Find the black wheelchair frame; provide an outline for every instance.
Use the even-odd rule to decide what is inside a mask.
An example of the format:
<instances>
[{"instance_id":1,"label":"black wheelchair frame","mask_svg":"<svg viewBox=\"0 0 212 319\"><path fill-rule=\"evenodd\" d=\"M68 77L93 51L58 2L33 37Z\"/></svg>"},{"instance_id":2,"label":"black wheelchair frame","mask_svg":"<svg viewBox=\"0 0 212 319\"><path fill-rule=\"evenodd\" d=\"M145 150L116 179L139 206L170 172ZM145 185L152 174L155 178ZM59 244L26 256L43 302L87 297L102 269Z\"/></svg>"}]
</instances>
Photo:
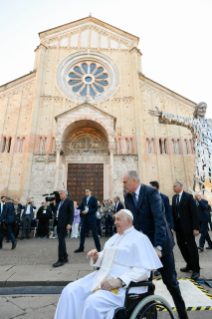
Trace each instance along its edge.
<instances>
[{"instance_id":1,"label":"black wheelchair frame","mask_svg":"<svg viewBox=\"0 0 212 319\"><path fill-rule=\"evenodd\" d=\"M158 311L166 310L169 315L169 319L174 319L175 317L173 313L172 309L168 303L165 299L159 296L154 295L155 290L155 286L152 281L152 273L149 280L135 283L136 282L131 282L129 286L126 288L125 303L123 307L120 307L115 310L113 319L134 319L138 318L157 319L158 317ZM129 290L135 287L148 287L148 292L140 294L134 293L129 293Z\"/></svg>"}]
</instances>

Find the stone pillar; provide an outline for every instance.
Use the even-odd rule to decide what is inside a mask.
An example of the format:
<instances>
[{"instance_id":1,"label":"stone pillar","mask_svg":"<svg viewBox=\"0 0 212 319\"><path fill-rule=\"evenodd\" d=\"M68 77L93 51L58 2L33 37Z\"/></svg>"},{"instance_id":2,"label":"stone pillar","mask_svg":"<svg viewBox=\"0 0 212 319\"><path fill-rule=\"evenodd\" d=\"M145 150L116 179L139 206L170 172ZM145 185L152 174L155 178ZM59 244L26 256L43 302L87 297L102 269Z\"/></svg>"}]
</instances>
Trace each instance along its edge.
<instances>
[{"instance_id":1,"label":"stone pillar","mask_svg":"<svg viewBox=\"0 0 212 319\"><path fill-rule=\"evenodd\" d=\"M60 149L57 149L56 154L56 161L55 172L54 185L54 189L55 191L58 190L59 175L60 159Z\"/></svg>"},{"instance_id":2,"label":"stone pillar","mask_svg":"<svg viewBox=\"0 0 212 319\"><path fill-rule=\"evenodd\" d=\"M111 148L110 153L110 197L112 196L113 192L113 176L114 162L113 155L113 151Z\"/></svg>"}]
</instances>

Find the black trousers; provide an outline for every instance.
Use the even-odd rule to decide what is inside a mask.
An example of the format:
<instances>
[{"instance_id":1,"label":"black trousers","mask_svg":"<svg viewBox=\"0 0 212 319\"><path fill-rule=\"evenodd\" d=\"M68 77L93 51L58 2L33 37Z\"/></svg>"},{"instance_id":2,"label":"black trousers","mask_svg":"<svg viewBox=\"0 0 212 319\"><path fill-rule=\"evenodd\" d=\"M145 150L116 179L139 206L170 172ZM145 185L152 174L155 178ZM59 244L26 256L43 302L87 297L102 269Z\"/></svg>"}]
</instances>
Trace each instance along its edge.
<instances>
[{"instance_id":1,"label":"black trousers","mask_svg":"<svg viewBox=\"0 0 212 319\"><path fill-rule=\"evenodd\" d=\"M100 243L97 231L97 227L96 220L90 222L90 221L85 220L83 221L82 221L81 225L80 242L80 248L83 249L84 249L84 245L85 239L86 230L89 229L93 232L92 233L94 239L95 245L97 250L100 251L101 249Z\"/></svg>"},{"instance_id":2,"label":"black trousers","mask_svg":"<svg viewBox=\"0 0 212 319\"><path fill-rule=\"evenodd\" d=\"M40 238L43 234L43 236L47 236L48 232L49 224L49 220L39 220L37 232L37 234Z\"/></svg>"},{"instance_id":3,"label":"black trousers","mask_svg":"<svg viewBox=\"0 0 212 319\"><path fill-rule=\"evenodd\" d=\"M5 231L5 229L3 225L3 221L0 226L0 247L2 247L3 240Z\"/></svg>"},{"instance_id":4,"label":"black trousers","mask_svg":"<svg viewBox=\"0 0 212 319\"><path fill-rule=\"evenodd\" d=\"M163 268L159 268L162 278L163 282L166 286L170 293L172 297L178 312L180 318L185 318L186 316L186 310L184 301L182 297L178 282L176 276L175 264L174 260L173 251L170 252L170 253L166 255L161 257L161 263L163 264Z\"/></svg>"},{"instance_id":5,"label":"black trousers","mask_svg":"<svg viewBox=\"0 0 212 319\"><path fill-rule=\"evenodd\" d=\"M203 248L205 244L205 240L207 241L209 246L212 246L212 242L208 232L208 223L207 221L205 222L200 222L200 228L201 236L199 242L199 246Z\"/></svg>"},{"instance_id":6,"label":"black trousers","mask_svg":"<svg viewBox=\"0 0 212 319\"><path fill-rule=\"evenodd\" d=\"M179 248L184 259L187 264L187 266L195 272L199 272L200 268L199 263L199 258L198 249L196 244L195 237L192 233L192 235L188 235L183 232L180 220L177 220L176 225L176 237Z\"/></svg>"},{"instance_id":7,"label":"black trousers","mask_svg":"<svg viewBox=\"0 0 212 319\"><path fill-rule=\"evenodd\" d=\"M106 230L105 235L108 236L108 230L110 227L110 233L112 237L113 233L113 229L114 221L112 217L112 216L109 215L106 219L105 222Z\"/></svg>"},{"instance_id":8,"label":"black trousers","mask_svg":"<svg viewBox=\"0 0 212 319\"><path fill-rule=\"evenodd\" d=\"M57 226L58 241L59 243L58 250L58 254L59 260L63 262L64 260L68 258L68 254L67 254L65 238L67 234L67 230L66 227L63 227L61 228Z\"/></svg>"}]
</instances>

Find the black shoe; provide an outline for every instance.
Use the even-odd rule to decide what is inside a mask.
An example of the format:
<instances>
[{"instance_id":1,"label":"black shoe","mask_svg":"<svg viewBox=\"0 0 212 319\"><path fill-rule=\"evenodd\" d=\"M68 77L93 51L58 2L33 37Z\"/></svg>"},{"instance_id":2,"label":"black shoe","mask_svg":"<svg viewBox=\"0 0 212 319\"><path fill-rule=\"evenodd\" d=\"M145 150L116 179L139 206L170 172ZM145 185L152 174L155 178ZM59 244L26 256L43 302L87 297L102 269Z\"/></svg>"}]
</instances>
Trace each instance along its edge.
<instances>
[{"instance_id":1,"label":"black shoe","mask_svg":"<svg viewBox=\"0 0 212 319\"><path fill-rule=\"evenodd\" d=\"M27 236L27 239L30 239L30 236Z\"/></svg>"},{"instance_id":2,"label":"black shoe","mask_svg":"<svg viewBox=\"0 0 212 319\"><path fill-rule=\"evenodd\" d=\"M212 246L209 246L205 248L208 249L206 250L212 249Z\"/></svg>"},{"instance_id":3,"label":"black shoe","mask_svg":"<svg viewBox=\"0 0 212 319\"><path fill-rule=\"evenodd\" d=\"M189 267L187 266L183 268L180 268L180 271L183 272L190 272L188 271L193 270Z\"/></svg>"},{"instance_id":4,"label":"black shoe","mask_svg":"<svg viewBox=\"0 0 212 319\"><path fill-rule=\"evenodd\" d=\"M70 262L69 261L67 257L65 260L64 258L64 263Z\"/></svg>"},{"instance_id":5,"label":"black shoe","mask_svg":"<svg viewBox=\"0 0 212 319\"><path fill-rule=\"evenodd\" d=\"M73 252L76 253L84 252L84 248L82 249L83 248L79 248Z\"/></svg>"},{"instance_id":6,"label":"black shoe","mask_svg":"<svg viewBox=\"0 0 212 319\"><path fill-rule=\"evenodd\" d=\"M2 249L3 245L2 247L2 243L0 246L0 249Z\"/></svg>"},{"instance_id":7,"label":"black shoe","mask_svg":"<svg viewBox=\"0 0 212 319\"><path fill-rule=\"evenodd\" d=\"M11 247L12 250L16 248L17 244L16 240L12 245L12 249Z\"/></svg>"},{"instance_id":8,"label":"black shoe","mask_svg":"<svg viewBox=\"0 0 212 319\"><path fill-rule=\"evenodd\" d=\"M204 251L204 247L198 247L198 248L202 253Z\"/></svg>"},{"instance_id":9,"label":"black shoe","mask_svg":"<svg viewBox=\"0 0 212 319\"><path fill-rule=\"evenodd\" d=\"M198 279L200 275L200 273L198 272L193 272L191 278L191 279L196 281Z\"/></svg>"},{"instance_id":10,"label":"black shoe","mask_svg":"<svg viewBox=\"0 0 212 319\"><path fill-rule=\"evenodd\" d=\"M23 240L24 238L25 237L21 237L20 240Z\"/></svg>"},{"instance_id":11,"label":"black shoe","mask_svg":"<svg viewBox=\"0 0 212 319\"><path fill-rule=\"evenodd\" d=\"M159 270L157 270L154 272L154 276L159 276L160 274Z\"/></svg>"},{"instance_id":12,"label":"black shoe","mask_svg":"<svg viewBox=\"0 0 212 319\"><path fill-rule=\"evenodd\" d=\"M53 263L53 267L59 267L64 265L64 262L63 262L59 260L54 264Z\"/></svg>"}]
</instances>

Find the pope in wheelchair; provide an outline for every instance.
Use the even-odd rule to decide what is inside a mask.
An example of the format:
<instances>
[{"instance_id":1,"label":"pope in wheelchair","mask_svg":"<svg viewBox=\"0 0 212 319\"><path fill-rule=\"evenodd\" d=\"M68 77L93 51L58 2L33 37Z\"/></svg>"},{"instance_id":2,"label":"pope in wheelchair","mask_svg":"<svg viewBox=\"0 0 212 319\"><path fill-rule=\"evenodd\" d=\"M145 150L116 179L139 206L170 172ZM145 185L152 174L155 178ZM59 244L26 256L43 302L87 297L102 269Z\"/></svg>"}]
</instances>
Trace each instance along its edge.
<instances>
[{"instance_id":1,"label":"pope in wheelchair","mask_svg":"<svg viewBox=\"0 0 212 319\"><path fill-rule=\"evenodd\" d=\"M105 244L104 248L99 254L95 248L87 254L87 258L91 258L91 265L98 269L83 278L69 284L63 290L58 303L54 319L95 319L132 318L127 312L126 307L134 309L136 305L135 301L141 296L154 295L154 286L149 279L151 276L151 271L162 267L160 260L147 236L133 228L133 215L129 210L124 209L115 214L115 222L117 233L110 238ZM131 301L127 296L132 296ZM138 283L142 281L144 284Z\"/></svg>"}]
</instances>

